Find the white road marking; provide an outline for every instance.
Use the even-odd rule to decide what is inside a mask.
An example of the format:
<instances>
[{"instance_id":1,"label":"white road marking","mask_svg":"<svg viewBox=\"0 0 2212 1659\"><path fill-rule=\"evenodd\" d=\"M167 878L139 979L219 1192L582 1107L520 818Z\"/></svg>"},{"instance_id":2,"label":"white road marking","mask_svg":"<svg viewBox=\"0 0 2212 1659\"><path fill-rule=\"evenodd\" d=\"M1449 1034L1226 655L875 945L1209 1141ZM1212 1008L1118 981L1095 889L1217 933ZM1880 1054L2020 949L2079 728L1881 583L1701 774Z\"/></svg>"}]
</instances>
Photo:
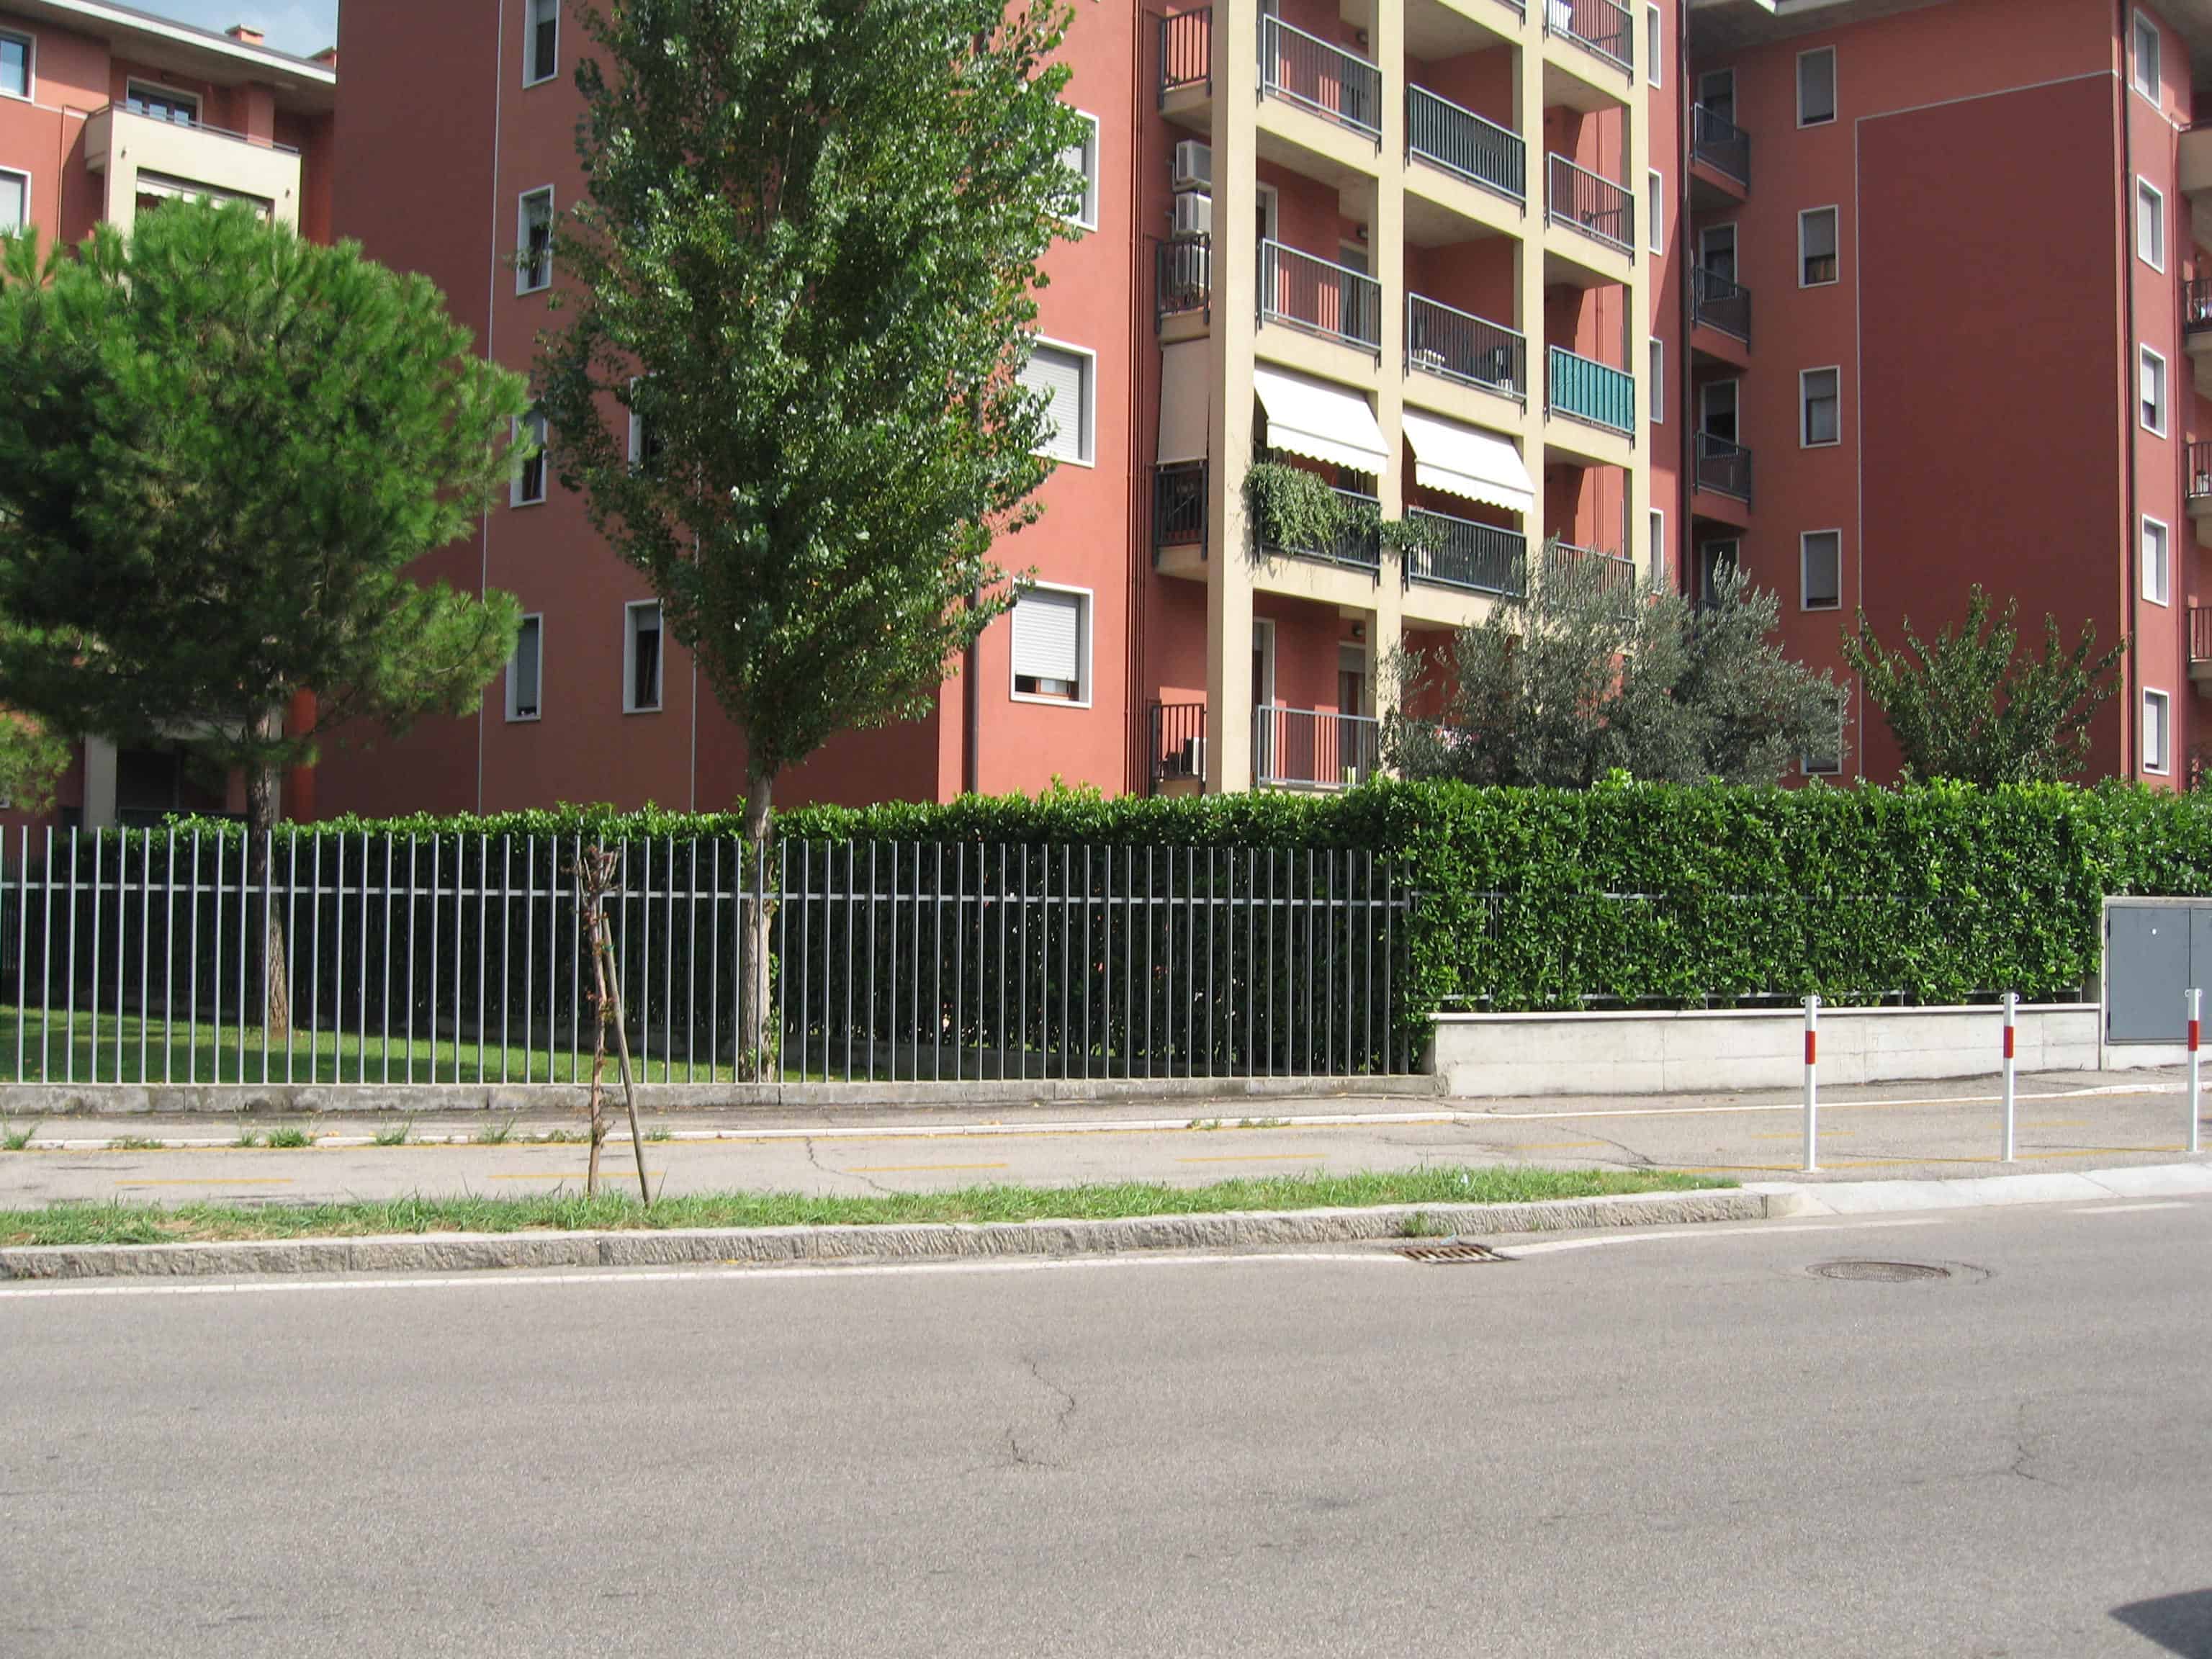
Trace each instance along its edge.
<instances>
[{"instance_id":1,"label":"white road marking","mask_svg":"<svg viewBox=\"0 0 2212 1659\"><path fill-rule=\"evenodd\" d=\"M1502 1243L1495 1246L1511 1258L1608 1246L1688 1238L1706 1238L1759 1233L1772 1237L1797 1233L1852 1231L1942 1224L1946 1218L1929 1216L1887 1218L1875 1221L1843 1221L1796 1224L1771 1223L1723 1226L1701 1226L1649 1232L1612 1235L1544 1242L1520 1246Z\"/></svg>"},{"instance_id":2,"label":"white road marking","mask_svg":"<svg viewBox=\"0 0 2212 1659\"><path fill-rule=\"evenodd\" d=\"M2101 1205L2071 1209L2068 1213L2080 1215L2119 1214L2152 1211L2191 1208L2191 1205L2184 1200Z\"/></svg>"}]
</instances>

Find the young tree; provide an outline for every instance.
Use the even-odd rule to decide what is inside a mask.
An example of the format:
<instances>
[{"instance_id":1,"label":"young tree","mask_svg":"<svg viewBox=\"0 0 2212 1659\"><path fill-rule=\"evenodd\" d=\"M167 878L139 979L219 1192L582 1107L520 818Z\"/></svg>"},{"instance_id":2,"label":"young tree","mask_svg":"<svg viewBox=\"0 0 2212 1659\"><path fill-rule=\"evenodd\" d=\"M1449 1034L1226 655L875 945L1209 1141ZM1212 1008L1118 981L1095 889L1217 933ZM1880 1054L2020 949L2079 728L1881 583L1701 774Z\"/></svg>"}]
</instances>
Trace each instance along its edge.
<instances>
[{"instance_id":1,"label":"young tree","mask_svg":"<svg viewBox=\"0 0 2212 1659\"><path fill-rule=\"evenodd\" d=\"M1906 775L1921 779L1950 778L1982 785L2059 780L2080 772L2090 752L2095 711L2120 689L2117 671L2126 652L2124 639L2099 656L2094 623L2086 623L2071 650L2063 647L2058 621L2047 612L2042 656L2019 660L2018 599L2009 600L1992 627L1989 595L1975 584L1961 625L1941 631L1931 648L1903 620L1904 648L1892 651L1877 639L1863 612L1842 638L1846 659L1863 680L1869 702L1881 711L1899 745Z\"/></svg>"},{"instance_id":2,"label":"young tree","mask_svg":"<svg viewBox=\"0 0 2212 1659\"><path fill-rule=\"evenodd\" d=\"M1540 578L1498 605L1485 622L1458 635L1447 661L1454 690L1439 720L1394 718L1388 737L1391 763L1407 776L1449 776L1475 783L1587 788L1618 769L1650 781L1774 784L1806 753L1836 753L1841 737L1841 695L1832 681L1790 661L1769 639L1778 613L1778 600L1735 571L1722 573L1711 605L1694 610L1680 594L1638 592L1617 566L1547 550ZM1400 677L1420 672L1422 665L1402 662Z\"/></svg>"},{"instance_id":3,"label":"young tree","mask_svg":"<svg viewBox=\"0 0 2212 1659\"><path fill-rule=\"evenodd\" d=\"M994 534L1035 516L1028 499L1046 475L1043 402L1013 380L1029 349L1042 254L1069 229L1071 175L1060 157L1083 137L1080 118L1057 99L1066 71L1048 64L1066 21L1056 0L1009 9L994 0L628 0L585 11L582 23L601 56L579 64L586 197L556 238L572 322L542 341L537 380L557 471L620 556L641 569L744 745L746 835L763 844L776 777L841 731L924 714L958 655L1012 598L988 556ZM768 911L755 905L744 1048L757 1060L765 1004Z\"/></svg>"}]
</instances>

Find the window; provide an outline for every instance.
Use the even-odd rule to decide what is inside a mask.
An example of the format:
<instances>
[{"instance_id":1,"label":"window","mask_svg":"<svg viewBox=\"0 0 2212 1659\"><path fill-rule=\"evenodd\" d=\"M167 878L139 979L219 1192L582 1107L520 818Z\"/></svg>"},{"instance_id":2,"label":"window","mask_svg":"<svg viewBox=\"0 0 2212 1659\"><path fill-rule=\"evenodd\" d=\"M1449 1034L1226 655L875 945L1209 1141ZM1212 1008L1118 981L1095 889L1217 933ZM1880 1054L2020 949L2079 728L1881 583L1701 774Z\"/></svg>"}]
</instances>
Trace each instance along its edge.
<instances>
[{"instance_id":1,"label":"window","mask_svg":"<svg viewBox=\"0 0 2212 1659\"><path fill-rule=\"evenodd\" d=\"M543 615L532 614L522 617L514 652L507 665L506 678L506 718L511 721L537 720L541 715Z\"/></svg>"},{"instance_id":2,"label":"window","mask_svg":"<svg viewBox=\"0 0 2212 1659\"><path fill-rule=\"evenodd\" d=\"M0 169L0 234L21 230L30 222L30 180L27 173Z\"/></svg>"},{"instance_id":3,"label":"window","mask_svg":"<svg viewBox=\"0 0 2212 1659\"><path fill-rule=\"evenodd\" d=\"M1665 532L1665 517L1662 510L1650 509L1648 514L1648 524L1650 586L1655 591L1664 591L1667 580L1668 565Z\"/></svg>"},{"instance_id":4,"label":"window","mask_svg":"<svg viewBox=\"0 0 2212 1659\"><path fill-rule=\"evenodd\" d=\"M1093 359L1090 353L1039 341L1020 377L1023 385L1046 396L1046 428L1039 453L1060 459L1087 465L1092 461Z\"/></svg>"},{"instance_id":5,"label":"window","mask_svg":"<svg viewBox=\"0 0 2212 1659\"><path fill-rule=\"evenodd\" d=\"M520 295L549 289L551 278L551 247L554 198L551 185L525 192L519 198L516 269L516 291Z\"/></svg>"},{"instance_id":6,"label":"window","mask_svg":"<svg viewBox=\"0 0 2212 1659\"><path fill-rule=\"evenodd\" d=\"M1696 600L1702 606L1711 606L1717 602L1720 586L1723 579L1733 574L1737 568L1739 544L1733 539L1702 543L1698 549L1698 580Z\"/></svg>"},{"instance_id":7,"label":"window","mask_svg":"<svg viewBox=\"0 0 2212 1659\"><path fill-rule=\"evenodd\" d=\"M1647 76L1650 86L1658 87L1662 84L1662 18L1660 7L1655 4L1645 7Z\"/></svg>"},{"instance_id":8,"label":"window","mask_svg":"<svg viewBox=\"0 0 2212 1659\"><path fill-rule=\"evenodd\" d=\"M623 664L624 684L623 708L626 713L655 712L661 708L663 687L662 617L660 604L656 600L633 602L625 606Z\"/></svg>"},{"instance_id":9,"label":"window","mask_svg":"<svg viewBox=\"0 0 2212 1659\"><path fill-rule=\"evenodd\" d=\"M1840 532L1834 529L1804 532L1801 537L1801 609L1807 611L1835 610L1840 607Z\"/></svg>"},{"instance_id":10,"label":"window","mask_svg":"<svg viewBox=\"0 0 2212 1659\"><path fill-rule=\"evenodd\" d=\"M1084 706L1089 705L1090 594L1081 590L1036 586L1020 593L1012 615L1012 696L1018 700L1037 700Z\"/></svg>"},{"instance_id":11,"label":"window","mask_svg":"<svg viewBox=\"0 0 2212 1659\"><path fill-rule=\"evenodd\" d=\"M633 377L628 384L632 404L629 418L628 459L632 468L646 467L658 461L662 447L659 436L650 428L645 416L639 409L639 388L647 377Z\"/></svg>"},{"instance_id":12,"label":"window","mask_svg":"<svg viewBox=\"0 0 2212 1659\"><path fill-rule=\"evenodd\" d=\"M2144 772L2163 775L2171 770L2170 696L2163 691L2147 690L2142 694L2142 763Z\"/></svg>"},{"instance_id":13,"label":"window","mask_svg":"<svg viewBox=\"0 0 2212 1659\"><path fill-rule=\"evenodd\" d=\"M32 96L34 46L30 37L11 33L0 33L0 94L26 100Z\"/></svg>"},{"instance_id":14,"label":"window","mask_svg":"<svg viewBox=\"0 0 2212 1659\"><path fill-rule=\"evenodd\" d=\"M1837 113L1835 48L1830 47L1805 52L1797 57L1797 124L1801 128L1834 122Z\"/></svg>"},{"instance_id":15,"label":"window","mask_svg":"<svg viewBox=\"0 0 2212 1659\"><path fill-rule=\"evenodd\" d=\"M2137 181L2136 238L2136 249L2138 258L2158 271L2164 271L2166 263L2165 241L2164 196L2154 185L2139 178Z\"/></svg>"},{"instance_id":16,"label":"window","mask_svg":"<svg viewBox=\"0 0 2212 1659\"><path fill-rule=\"evenodd\" d=\"M1085 228L1097 228L1098 219L1099 124L1097 118L1086 112L1077 112L1085 127L1085 137L1060 154L1062 165L1074 176L1070 184L1067 204L1061 216Z\"/></svg>"},{"instance_id":17,"label":"window","mask_svg":"<svg viewBox=\"0 0 2212 1659\"><path fill-rule=\"evenodd\" d=\"M131 82L126 83L125 106L130 112L180 125L198 125L199 118L199 101L198 96L143 82Z\"/></svg>"},{"instance_id":18,"label":"window","mask_svg":"<svg viewBox=\"0 0 2212 1659\"><path fill-rule=\"evenodd\" d=\"M1839 410L1839 369L1832 367L1801 372L1801 446L1807 447L1835 445L1840 442Z\"/></svg>"},{"instance_id":19,"label":"window","mask_svg":"<svg viewBox=\"0 0 2212 1659\"><path fill-rule=\"evenodd\" d=\"M1837 283L1840 276L1838 254L1838 209L1832 206L1802 210L1798 216L1800 288Z\"/></svg>"},{"instance_id":20,"label":"window","mask_svg":"<svg viewBox=\"0 0 2212 1659\"><path fill-rule=\"evenodd\" d=\"M2160 101L2161 74L2161 39L2156 21L2138 10L2133 17L2133 86L2136 91L2156 104Z\"/></svg>"},{"instance_id":21,"label":"window","mask_svg":"<svg viewBox=\"0 0 2212 1659\"><path fill-rule=\"evenodd\" d=\"M2167 525L2145 515L2142 521L2142 592L2144 599L2163 605L2170 603L2169 532Z\"/></svg>"},{"instance_id":22,"label":"window","mask_svg":"<svg viewBox=\"0 0 2212 1659\"><path fill-rule=\"evenodd\" d=\"M1665 362L1663 340L1655 337L1649 342L1650 420L1654 424L1663 424L1665 416Z\"/></svg>"},{"instance_id":23,"label":"window","mask_svg":"<svg viewBox=\"0 0 2212 1659\"><path fill-rule=\"evenodd\" d=\"M2162 356L2148 346L2139 348L2139 396L2141 421L2144 428L2157 435L2164 436L2166 430L2166 362Z\"/></svg>"},{"instance_id":24,"label":"window","mask_svg":"<svg viewBox=\"0 0 2212 1659\"><path fill-rule=\"evenodd\" d=\"M514 441L518 449L526 445L534 452L519 460L511 485L510 501L514 507L541 503L545 500L547 469L544 450L546 423L543 411L532 410L514 422Z\"/></svg>"},{"instance_id":25,"label":"window","mask_svg":"<svg viewBox=\"0 0 2212 1659\"><path fill-rule=\"evenodd\" d=\"M526 9L525 85L532 85L550 79L557 73L560 0L529 0Z\"/></svg>"},{"instance_id":26,"label":"window","mask_svg":"<svg viewBox=\"0 0 2212 1659\"><path fill-rule=\"evenodd\" d=\"M1653 254L1662 254L1664 251L1664 190L1662 176L1656 169L1647 171L1647 216L1649 223L1649 248Z\"/></svg>"}]
</instances>

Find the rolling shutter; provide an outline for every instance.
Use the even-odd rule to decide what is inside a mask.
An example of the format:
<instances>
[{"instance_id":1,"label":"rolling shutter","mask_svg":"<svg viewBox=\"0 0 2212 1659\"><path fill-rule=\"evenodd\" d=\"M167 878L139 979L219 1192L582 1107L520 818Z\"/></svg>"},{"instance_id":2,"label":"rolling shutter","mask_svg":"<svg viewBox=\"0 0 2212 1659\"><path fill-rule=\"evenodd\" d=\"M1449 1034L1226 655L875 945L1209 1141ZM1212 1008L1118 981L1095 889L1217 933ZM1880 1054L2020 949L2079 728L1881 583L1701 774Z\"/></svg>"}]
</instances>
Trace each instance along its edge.
<instances>
[{"instance_id":1,"label":"rolling shutter","mask_svg":"<svg viewBox=\"0 0 2212 1659\"><path fill-rule=\"evenodd\" d=\"M1073 688L1080 684L1082 597L1078 594L1033 589L1020 595L1012 612L1012 671L1017 677L1063 682Z\"/></svg>"},{"instance_id":2,"label":"rolling shutter","mask_svg":"<svg viewBox=\"0 0 2212 1659\"><path fill-rule=\"evenodd\" d=\"M1085 420L1086 361L1079 354L1038 343L1021 376L1022 384L1046 394L1048 433L1040 452L1056 459L1079 461L1087 459L1089 446Z\"/></svg>"}]
</instances>

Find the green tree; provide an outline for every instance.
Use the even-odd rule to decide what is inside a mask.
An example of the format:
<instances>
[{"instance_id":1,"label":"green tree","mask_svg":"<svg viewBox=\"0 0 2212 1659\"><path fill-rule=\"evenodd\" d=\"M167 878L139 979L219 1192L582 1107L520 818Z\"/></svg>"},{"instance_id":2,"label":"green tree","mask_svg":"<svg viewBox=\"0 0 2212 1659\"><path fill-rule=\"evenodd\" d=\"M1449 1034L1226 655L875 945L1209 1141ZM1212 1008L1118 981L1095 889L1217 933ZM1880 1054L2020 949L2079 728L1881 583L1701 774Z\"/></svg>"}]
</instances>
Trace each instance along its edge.
<instances>
[{"instance_id":1,"label":"green tree","mask_svg":"<svg viewBox=\"0 0 2212 1659\"><path fill-rule=\"evenodd\" d=\"M1841 755L1843 696L1831 678L1790 661L1771 641L1779 604L1736 570L1721 573L1711 605L1695 609L1678 593L1638 592L1625 567L1547 549L1539 579L1499 603L1483 623L1460 633L1441 663L1424 664L1402 656L1395 671L1401 679L1445 668L1452 690L1441 719L1393 718L1387 736L1390 763L1408 777L1455 777L1471 783L1587 788L1617 771L1652 781L1774 784L1806 754Z\"/></svg>"},{"instance_id":2,"label":"green tree","mask_svg":"<svg viewBox=\"0 0 2212 1659\"><path fill-rule=\"evenodd\" d=\"M1962 623L1940 632L1931 647L1915 633L1908 617L1901 623L1905 646L1894 651L1880 642L1862 610L1856 631L1844 629L1842 644L1850 665L1862 678L1869 703L1881 711L1899 746L1907 777L1954 779L1983 786L2061 780L2079 773L2088 757L2097 709L2120 690L2117 671L2125 653L2125 640L2098 655L2094 623L2086 623L2073 647L2063 647L2057 618L2047 613L2042 655L2021 660L2015 597L1990 623L1989 594L1975 584Z\"/></svg>"},{"instance_id":3,"label":"green tree","mask_svg":"<svg viewBox=\"0 0 2212 1659\"><path fill-rule=\"evenodd\" d=\"M1057 99L1066 71L1049 64L1067 19L1054 0L1007 10L1000 0L630 0L582 14L599 57L579 64L586 195L555 240L571 322L542 341L537 378L557 471L619 556L642 571L744 746L746 835L764 842L775 779L841 731L925 714L957 658L1012 597L990 555L994 536L1035 516L1029 499L1046 475L1043 401L1013 379L1030 348L1041 256L1069 229L1072 177L1060 156L1083 137L1080 118ZM757 1056L765 989L767 915L757 907L746 1048Z\"/></svg>"}]
</instances>

